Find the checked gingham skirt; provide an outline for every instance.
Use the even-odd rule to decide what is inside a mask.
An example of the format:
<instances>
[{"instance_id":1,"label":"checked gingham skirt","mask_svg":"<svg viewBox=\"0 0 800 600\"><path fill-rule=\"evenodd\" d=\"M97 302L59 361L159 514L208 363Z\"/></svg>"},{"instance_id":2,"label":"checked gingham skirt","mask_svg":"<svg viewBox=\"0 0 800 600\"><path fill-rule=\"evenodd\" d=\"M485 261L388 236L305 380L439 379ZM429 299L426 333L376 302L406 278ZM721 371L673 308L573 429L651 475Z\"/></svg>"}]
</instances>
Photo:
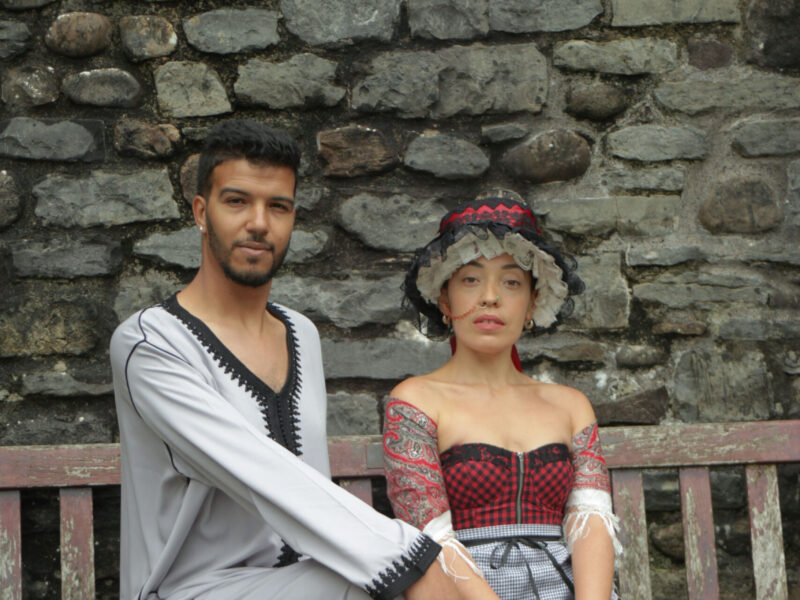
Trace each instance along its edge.
<instances>
[{"instance_id":1,"label":"checked gingham skirt","mask_svg":"<svg viewBox=\"0 0 800 600\"><path fill-rule=\"evenodd\" d=\"M562 538L561 526L555 525L521 524L517 525L503 525L457 530L455 537L465 545L485 576L489 584L502 600L573 600L571 557ZM616 594L612 592L611 600L620 600Z\"/></svg>"}]
</instances>

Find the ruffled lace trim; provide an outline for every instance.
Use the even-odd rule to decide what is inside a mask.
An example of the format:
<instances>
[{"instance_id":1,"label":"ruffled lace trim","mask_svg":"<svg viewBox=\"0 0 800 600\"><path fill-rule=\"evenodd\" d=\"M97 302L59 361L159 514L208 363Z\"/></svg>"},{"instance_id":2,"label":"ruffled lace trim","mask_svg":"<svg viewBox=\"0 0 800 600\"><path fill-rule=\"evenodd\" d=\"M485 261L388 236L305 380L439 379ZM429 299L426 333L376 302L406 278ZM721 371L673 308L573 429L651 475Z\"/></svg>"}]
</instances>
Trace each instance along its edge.
<instances>
[{"instance_id":1,"label":"ruffled lace trim","mask_svg":"<svg viewBox=\"0 0 800 600\"><path fill-rule=\"evenodd\" d=\"M437 303L442 285L462 266L482 256L490 260L508 252L519 266L531 272L536 281L535 289L538 293L535 304L533 316L534 322L541 327L548 327L556 321L558 312L569 294L569 290L560 267L556 264L553 256L545 252L518 233L510 233L501 238L493 236L480 237L470 231L447 248L447 256L432 259L429 265L421 266L417 278L417 286L423 297L430 302Z\"/></svg>"},{"instance_id":2,"label":"ruffled lace trim","mask_svg":"<svg viewBox=\"0 0 800 600\"><path fill-rule=\"evenodd\" d=\"M588 534L588 520L593 515L598 516L603 523L612 541L614 552L617 557L622 555L623 549L618 537L619 525L618 517L613 513L610 493L601 490L591 489L573 489L567 501L563 527L568 550L572 553L574 543Z\"/></svg>"},{"instance_id":3,"label":"ruffled lace trim","mask_svg":"<svg viewBox=\"0 0 800 600\"><path fill-rule=\"evenodd\" d=\"M443 547L437 558L445 574L451 577L456 581L461 580L468 580L469 576L457 575L454 564L457 556L462 558L476 575L485 580L484 574L474 561L467 550L456 538L452 525L451 512L448 510L429 521L422 531ZM449 565L445 556L444 548L452 549L453 555Z\"/></svg>"}]
</instances>

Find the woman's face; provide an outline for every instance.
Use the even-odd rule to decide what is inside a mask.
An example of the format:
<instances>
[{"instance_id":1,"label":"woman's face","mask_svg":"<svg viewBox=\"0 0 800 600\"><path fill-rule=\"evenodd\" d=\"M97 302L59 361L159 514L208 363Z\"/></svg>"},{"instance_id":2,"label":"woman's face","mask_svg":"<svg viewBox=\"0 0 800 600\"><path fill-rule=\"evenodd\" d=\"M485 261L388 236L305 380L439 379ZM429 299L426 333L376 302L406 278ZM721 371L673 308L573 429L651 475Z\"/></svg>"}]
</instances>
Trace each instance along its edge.
<instances>
[{"instance_id":1,"label":"woman's face","mask_svg":"<svg viewBox=\"0 0 800 600\"><path fill-rule=\"evenodd\" d=\"M526 321L530 319L533 311L535 296L532 289L532 274L518 266L510 254L504 254L491 259L481 257L463 266L454 273L443 288L439 300L439 307L442 313L451 317L454 332L458 340L479 347L499 349L517 342Z\"/></svg>"}]
</instances>

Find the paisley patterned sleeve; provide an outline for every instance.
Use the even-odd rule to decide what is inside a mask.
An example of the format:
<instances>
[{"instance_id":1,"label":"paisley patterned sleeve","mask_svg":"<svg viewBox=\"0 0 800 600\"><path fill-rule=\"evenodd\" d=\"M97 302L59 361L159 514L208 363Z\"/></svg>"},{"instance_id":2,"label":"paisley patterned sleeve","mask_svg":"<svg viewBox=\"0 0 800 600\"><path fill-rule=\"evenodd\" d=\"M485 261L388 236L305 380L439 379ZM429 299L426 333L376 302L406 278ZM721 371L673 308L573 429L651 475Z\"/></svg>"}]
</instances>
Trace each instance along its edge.
<instances>
[{"instance_id":1,"label":"paisley patterned sleeve","mask_svg":"<svg viewBox=\"0 0 800 600\"><path fill-rule=\"evenodd\" d=\"M597 422L593 422L573 436L571 455L574 471L572 486L566 505L566 511L563 526L570 552L575 541L586 535L588 520L591 515L597 515L603 522L613 542L615 554L621 554L622 548L616 534L618 527L618 520L612 510L610 481L605 460L602 453Z\"/></svg>"},{"instance_id":2,"label":"paisley patterned sleeve","mask_svg":"<svg viewBox=\"0 0 800 600\"><path fill-rule=\"evenodd\" d=\"M384 458L388 496L396 517L422 529L434 518L448 511L449 507L438 451L437 427L434 421L414 406L396 398L388 398L386 402L383 440Z\"/></svg>"}]
</instances>

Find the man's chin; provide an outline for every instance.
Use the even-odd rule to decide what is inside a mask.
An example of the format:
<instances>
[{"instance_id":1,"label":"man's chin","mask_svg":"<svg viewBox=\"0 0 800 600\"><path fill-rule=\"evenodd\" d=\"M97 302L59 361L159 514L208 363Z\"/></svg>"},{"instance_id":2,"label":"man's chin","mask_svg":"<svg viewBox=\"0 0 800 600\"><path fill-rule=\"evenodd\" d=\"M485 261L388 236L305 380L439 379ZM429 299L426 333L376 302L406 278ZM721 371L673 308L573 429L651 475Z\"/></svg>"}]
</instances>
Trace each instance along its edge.
<instances>
[{"instance_id":1,"label":"man's chin","mask_svg":"<svg viewBox=\"0 0 800 600\"><path fill-rule=\"evenodd\" d=\"M241 271L222 268L228 279L238 284L243 286L256 288L266 286L272 279L274 274L272 270L266 271Z\"/></svg>"}]
</instances>

